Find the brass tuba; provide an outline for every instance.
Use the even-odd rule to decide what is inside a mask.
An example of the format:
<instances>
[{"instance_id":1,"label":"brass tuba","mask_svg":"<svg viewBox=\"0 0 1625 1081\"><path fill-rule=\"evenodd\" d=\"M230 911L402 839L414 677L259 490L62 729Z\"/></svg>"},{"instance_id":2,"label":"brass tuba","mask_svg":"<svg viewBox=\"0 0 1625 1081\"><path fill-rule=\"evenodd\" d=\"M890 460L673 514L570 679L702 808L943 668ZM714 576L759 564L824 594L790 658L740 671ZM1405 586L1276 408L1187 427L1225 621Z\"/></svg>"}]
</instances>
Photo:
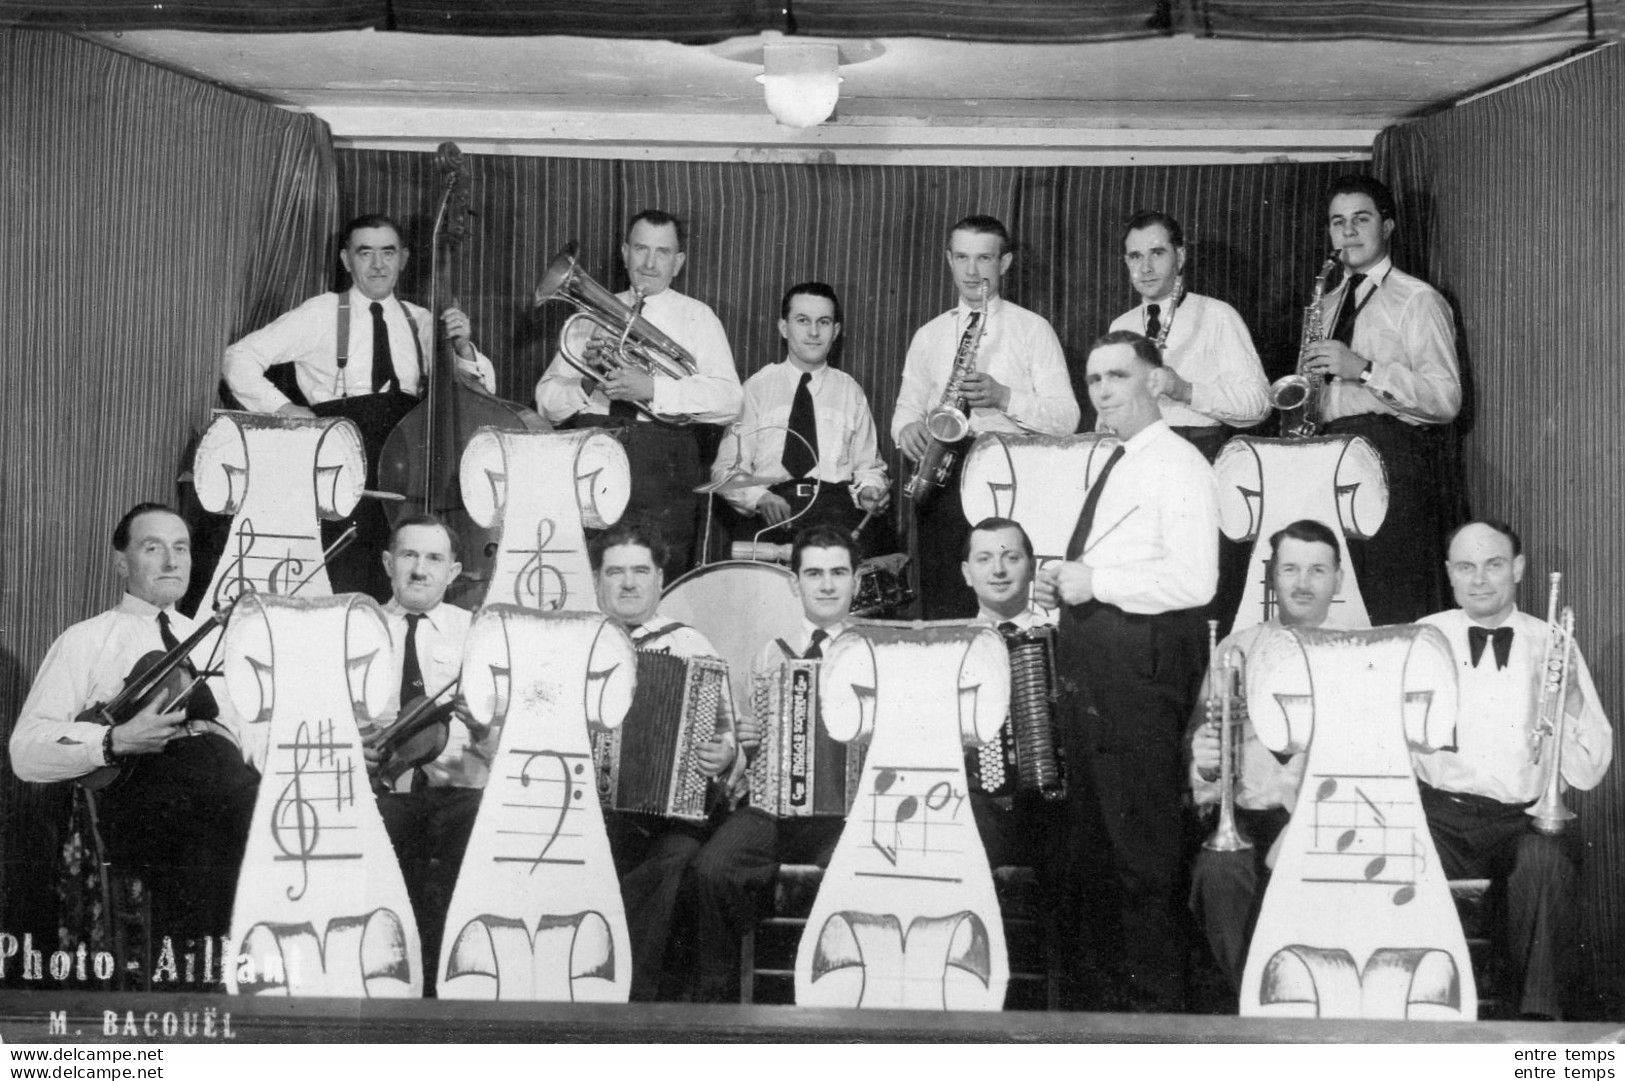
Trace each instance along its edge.
<instances>
[{"instance_id":1,"label":"brass tuba","mask_svg":"<svg viewBox=\"0 0 1625 1081\"><path fill-rule=\"evenodd\" d=\"M1540 798L1524 812L1533 818L1532 828L1544 834L1560 834L1576 816L1563 802L1561 787L1561 756L1573 647L1574 613L1572 607L1565 607L1559 617L1558 608L1561 572L1551 572L1547 620L1551 637L1543 672L1539 712L1531 735L1533 763L1539 767L1545 758L1545 773Z\"/></svg>"},{"instance_id":2,"label":"brass tuba","mask_svg":"<svg viewBox=\"0 0 1625 1081\"><path fill-rule=\"evenodd\" d=\"M1281 413L1281 437L1289 439L1309 438L1317 435L1323 422L1320 398L1323 381L1320 377L1304 371L1305 355L1310 346L1325 339L1326 333L1321 310L1327 279L1340 260L1340 252L1334 251L1323 264L1315 279L1311 299L1304 312L1299 356L1295 372L1272 383L1269 389L1270 405Z\"/></svg>"},{"instance_id":3,"label":"brass tuba","mask_svg":"<svg viewBox=\"0 0 1625 1081\"><path fill-rule=\"evenodd\" d=\"M1210 718L1216 713L1220 729L1220 804L1217 822L1213 833L1203 844L1204 849L1217 852L1233 852L1251 850L1254 846L1238 827L1235 817L1236 759L1238 753L1236 723L1232 716L1234 700L1243 684L1244 656L1239 649L1232 647L1221 656L1216 648L1217 621L1209 620L1209 643L1210 651L1209 682L1210 696L1208 706Z\"/></svg>"},{"instance_id":4,"label":"brass tuba","mask_svg":"<svg viewBox=\"0 0 1625 1081\"><path fill-rule=\"evenodd\" d=\"M577 309L560 330L559 351L564 361L588 378L598 382L622 367L631 367L651 375L658 373L677 380L698 373L698 366L692 354L640 315L644 296L634 289L635 302L630 307L578 266L578 245L572 240L552 259L535 290L534 307L554 299L567 301ZM641 403L635 403L640 413L670 423L686 423L689 418L660 416Z\"/></svg>"}]
</instances>

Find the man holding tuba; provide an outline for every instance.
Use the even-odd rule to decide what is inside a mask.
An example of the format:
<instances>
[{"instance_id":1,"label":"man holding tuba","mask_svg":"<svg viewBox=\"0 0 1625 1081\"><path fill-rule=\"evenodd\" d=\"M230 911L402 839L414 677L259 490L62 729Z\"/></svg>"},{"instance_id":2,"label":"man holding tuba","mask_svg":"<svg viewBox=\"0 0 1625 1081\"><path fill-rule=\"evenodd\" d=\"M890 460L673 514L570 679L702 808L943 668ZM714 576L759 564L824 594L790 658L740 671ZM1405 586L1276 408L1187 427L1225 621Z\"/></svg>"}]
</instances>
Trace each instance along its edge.
<instances>
[{"instance_id":1,"label":"man holding tuba","mask_svg":"<svg viewBox=\"0 0 1625 1081\"><path fill-rule=\"evenodd\" d=\"M1269 416L1268 384L1247 327L1235 309L1225 302L1183 290L1186 250L1182 227L1173 216L1157 211L1139 211L1126 225L1122 241L1123 255L1132 286L1141 297L1139 305L1115 318L1108 329L1138 331L1157 344L1163 353L1167 388L1157 401L1163 417L1176 432L1194 444L1211 464L1229 434L1228 427L1250 428Z\"/></svg>"},{"instance_id":2,"label":"man holding tuba","mask_svg":"<svg viewBox=\"0 0 1625 1081\"><path fill-rule=\"evenodd\" d=\"M1230 634L1215 649L1218 679L1214 666L1207 673L1190 728L1190 785L1197 809L1220 807L1221 822L1214 838L1224 833L1228 813L1238 834L1252 847L1230 851L1204 846L1193 865L1190 906L1232 991L1238 991L1252 929L1274 859L1274 846L1287 824L1302 781L1306 751L1281 762L1259 741L1247 717L1244 682L1245 659L1261 636L1276 627L1316 628L1326 624L1332 600L1341 589L1343 574L1336 534L1320 521L1305 519L1291 523L1270 537L1269 579L1277 601L1276 618ZM1232 680L1230 705L1233 788L1228 800L1220 786L1222 745L1220 697L1224 679Z\"/></svg>"},{"instance_id":3,"label":"man holding tuba","mask_svg":"<svg viewBox=\"0 0 1625 1081\"><path fill-rule=\"evenodd\" d=\"M1383 459L1389 490L1388 512L1380 531L1369 540L1352 540L1349 550L1373 625L1412 621L1442 598L1437 567L1459 486L1445 427L1456 417L1462 402L1451 308L1441 294L1426 283L1395 268L1389 248L1396 225L1396 205L1390 189L1370 176L1350 175L1335 182L1328 195L1327 216L1330 240L1346 272L1346 278L1322 299L1321 318L1326 337L1305 347L1299 370L1308 378L1330 380L1319 393L1324 435L1364 435Z\"/></svg>"},{"instance_id":4,"label":"man holding tuba","mask_svg":"<svg viewBox=\"0 0 1625 1081\"><path fill-rule=\"evenodd\" d=\"M986 432L1070 434L1076 430L1080 414L1058 337L1046 319L1003 298L1001 281L1013 263L1010 234L1000 220L983 214L964 218L950 229L946 258L958 296L958 305L922 326L911 340L890 430L905 458L917 467L938 439L926 424L931 415L963 406L963 430L952 439L959 452L939 485L926 497L911 498L924 618L972 617L978 609L973 595L964 587L958 564L969 529L958 498L959 467L971 439Z\"/></svg>"},{"instance_id":5,"label":"man holding tuba","mask_svg":"<svg viewBox=\"0 0 1625 1081\"><path fill-rule=\"evenodd\" d=\"M1516 1013L1529 1018L1561 1018L1564 988L1571 982L1576 939L1579 842L1573 830L1553 835L1530 828L1544 791L1555 801L1565 786L1589 790L1601 780L1612 759L1612 732L1583 659L1560 640L1554 650L1551 624L1518 610L1515 597L1526 566L1519 536L1509 525L1491 520L1476 520L1459 527L1449 539L1447 570L1458 607L1419 620L1445 632L1459 667L1455 749L1412 754L1424 811L1446 877L1505 880L1506 939L1513 986L1521 988ZM1539 716L1547 674L1558 676L1566 693L1551 696L1551 717Z\"/></svg>"},{"instance_id":6,"label":"man holding tuba","mask_svg":"<svg viewBox=\"0 0 1625 1081\"><path fill-rule=\"evenodd\" d=\"M617 296L627 317L634 311L689 353L696 370L680 377L634 365L619 365L602 379L590 379L557 354L536 387L536 406L553 424L564 427L590 425L614 428L628 455L632 480L626 519L639 518L653 525L666 540L671 554L663 569L668 579L674 579L691 565L698 498L693 489L706 479L696 435L687 423L728 424L740 413L742 391L725 330L709 306L669 288L686 263L684 223L662 210L644 209L630 219L620 251L631 287ZM584 348L594 355L614 350L616 335L606 331Z\"/></svg>"}]
</instances>

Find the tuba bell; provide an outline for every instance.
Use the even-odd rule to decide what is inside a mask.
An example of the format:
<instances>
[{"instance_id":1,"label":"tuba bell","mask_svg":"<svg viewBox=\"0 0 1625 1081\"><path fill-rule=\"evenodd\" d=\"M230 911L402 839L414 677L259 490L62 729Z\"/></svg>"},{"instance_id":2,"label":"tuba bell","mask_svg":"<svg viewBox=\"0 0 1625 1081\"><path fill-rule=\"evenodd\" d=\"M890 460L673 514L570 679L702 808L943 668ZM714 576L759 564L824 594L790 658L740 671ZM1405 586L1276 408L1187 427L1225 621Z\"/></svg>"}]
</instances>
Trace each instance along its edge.
<instances>
[{"instance_id":1,"label":"tuba bell","mask_svg":"<svg viewBox=\"0 0 1625 1081\"><path fill-rule=\"evenodd\" d=\"M578 263L578 245L572 240L550 262L534 292L534 306L539 308L549 300L564 300L577 309L560 330L559 354L570 366L596 382L619 370L629 366L652 376L657 373L676 380L698 373L698 366L692 354L640 315L644 296L634 289L635 304L629 306L586 273ZM689 418L658 415L641 403L634 403L648 417L672 423L684 423Z\"/></svg>"}]
</instances>

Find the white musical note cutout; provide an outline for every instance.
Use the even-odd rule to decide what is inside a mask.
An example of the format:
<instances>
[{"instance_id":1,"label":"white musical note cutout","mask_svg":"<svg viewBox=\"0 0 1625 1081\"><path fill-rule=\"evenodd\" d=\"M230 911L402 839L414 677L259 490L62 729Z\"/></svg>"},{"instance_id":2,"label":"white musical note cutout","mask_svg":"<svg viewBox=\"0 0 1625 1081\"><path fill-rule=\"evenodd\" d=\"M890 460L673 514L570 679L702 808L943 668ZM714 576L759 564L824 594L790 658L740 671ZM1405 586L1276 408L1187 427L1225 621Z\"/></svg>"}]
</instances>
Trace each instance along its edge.
<instances>
[{"instance_id":1,"label":"white musical note cutout","mask_svg":"<svg viewBox=\"0 0 1625 1081\"><path fill-rule=\"evenodd\" d=\"M359 427L344 418L288 418L265 414L219 410L204 433L194 455L195 494L206 511L234 514L223 554L211 578L205 604L211 609L248 591L285 595L310 576L300 594L308 598L332 594L323 559L319 518L334 522L351 515L361 497L367 471Z\"/></svg>"},{"instance_id":2,"label":"white musical note cutout","mask_svg":"<svg viewBox=\"0 0 1625 1081\"><path fill-rule=\"evenodd\" d=\"M1343 587L1333 600L1328 623L1339 627L1368 628L1371 621L1348 552L1347 537L1366 539L1376 534L1385 519L1389 499L1385 472L1379 455L1363 436L1337 436L1295 440L1265 439L1239 435L1226 444L1213 465L1220 485L1220 529L1230 541L1253 543L1246 583L1234 618L1237 627L1270 620L1275 614L1275 603L1269 582L1270 536L1295 520L1312 519L1327 525L1337 536L1344 576Z\"/></svg>"},{"instance_id":3,"label":"white musical note cutout","mask_svg":"<svg viewBox=\"0 0 1625 1081\"><path fill-rule=\"evenodd\" d=\"M420 941L401 872L368 783L359 725L375 723L390 698L391 640L381 607L358 594L312 599L252 594L239 601L225 635L223 656L227 688L242 716L252 724L269 724L269 746L236 895L226 962L228 991L235 994L391 998L423 995Z\"/></svg>"},{"instance_id":4,"label":"white musical note cutout","mask_svg":"<svg viewBox=\"0 0 1625 1081\"><path fill-rule=\"evenodd\" d=\"M961 478L961 502L966 519L973 524L990 516L1007 517L1020 523L1034 545L1035 570L1063 559L1089 489L1120 441L1110 433L1084 433L1067 436L994 433L979 436L967 456ZM1043 623L1055 623L1058 611L1040 608ZM1103 521L1097 534L1112 525Z\"/></svg>"},{"instance_id":5,"label":"white musical note cutout","mask_svg":"<svg viewBox=\"0 0 1625 1081\"><path fill-rule=\"evenodd\" d=\"M619 521L631 492L628 460L620 443L599 428L568 432L514 432L485 427L476 432L465 449L460 464L460 483L469 516L480 526L491 529L498 547L484 601L549 611L597 612L583 527L602 529Z\"/></svg>"},{"instance_id":6,"label":"white musical note cutout","mask_svg":"<svg viewBox=\"0 0 1625 1081\"><path fill-rule=\"evenodd\" d=\"M511 605L487 605L475 619L465 646L462 688L477 722L501 726L497 752L449 909L437 985L440 998L627 1002L631 985L630 938L595 784L588 724L607 729L621 724L636 685L636 654L627 632L597 614L540 612Z\"/></svg>"},{"instance_id":7,"label":"white musical note cutout","mask_svg":"<svg viewBox=\"0 0 1625 1081\"><path fill-rule=\"evenodd\" d=\"M1454 744L1455 666L1445 637L1432 627L1401 626L1361 631L1281 629L1265 633L1248 658L1247 698L1250 717L1260 740L1272 751L1295 753L1308 746L1305 776L1259 916L1242 980L1241 1013L1254 1016L1467 1020L1477 1017L1477 992L1460 922L1426 824L1410 759L1410 747L1438 748Z\"/></svg>"},{"instance_id":8,"label":"white musical note cutout","mask_svg":"<svg viewBox=\"0 0 1625 1081\"><path fill-rule=\"evenodd\" d=\"M1003 1005L1009 974L1007 949L989 865L968 804L963 747L984 742L996 733L1008 708L1010 680L1007 650L996 631L959 624L923 624L892 627L860 626L840 636L825 655L819 683L825 727L835 740L870 739L854 804L812 908L798 951L795 976L796 1004L836 1007L999 1010Z\"/></svg>"}]
</instances>

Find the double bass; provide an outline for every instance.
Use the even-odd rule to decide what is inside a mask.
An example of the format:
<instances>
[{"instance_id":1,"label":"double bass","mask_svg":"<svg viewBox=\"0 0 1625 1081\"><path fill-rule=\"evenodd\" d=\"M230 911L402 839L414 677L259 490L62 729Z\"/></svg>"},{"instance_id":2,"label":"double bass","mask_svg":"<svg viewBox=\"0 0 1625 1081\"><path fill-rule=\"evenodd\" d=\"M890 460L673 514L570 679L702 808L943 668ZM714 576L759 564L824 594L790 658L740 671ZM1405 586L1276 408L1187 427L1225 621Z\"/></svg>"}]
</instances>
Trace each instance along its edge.
<instances>
[{"instance_id":1,"label":"double bass","mask_svg":"<svg viewBox=\"0 0 1625 1081\"><path fill-rule=\"evenodd\" d=\"M456 247L467 234L469 177L462 153L455 143L444 142L437 149L436 164L445 184L434 221L428 306L436 324L435 345L421 402L399 421L384 442L378 464L378 487L405 497L384 504L390 525L416 514L433 513L453 527L463 540L462 573L447 592L448 601L473 609L483 600L496 547L490 531L477 525L466 512L459 481L459 464L464 448L479 429L486 426L512 431L549 431L550 425L535 411L489 394L474 377L458 372L453 344L439 322L442 310L456 305L445 301L454 291L445 287L450 261L442 262L442 248Z\"/></svg>"}]
</instances>

